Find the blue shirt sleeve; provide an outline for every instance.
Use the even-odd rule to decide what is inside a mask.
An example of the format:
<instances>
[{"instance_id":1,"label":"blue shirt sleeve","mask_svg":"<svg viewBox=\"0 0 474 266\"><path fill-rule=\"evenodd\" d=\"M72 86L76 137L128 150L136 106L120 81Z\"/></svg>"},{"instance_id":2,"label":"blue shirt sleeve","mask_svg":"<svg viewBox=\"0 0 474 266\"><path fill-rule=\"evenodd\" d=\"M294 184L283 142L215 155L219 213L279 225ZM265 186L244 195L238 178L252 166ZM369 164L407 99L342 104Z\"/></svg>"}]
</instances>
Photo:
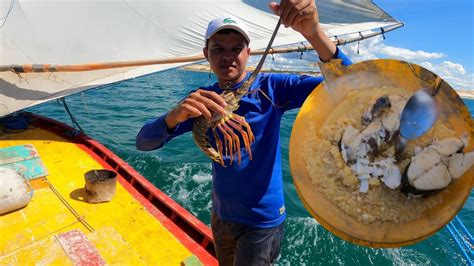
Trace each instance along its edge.
<instances>
[{"instance_id":1,"label":"blue shirt sleeve","mask_svg":"<svg viewBox=\"0 0 474 266\"><path fill-rule=\"evenodd\" d=\"M147 151L156 149L160 148L169 141L173 138L191 130L193 125L194 119L190 119L177 125L171 133L169 131L165 122L165 118L167 114L167 112L161 116L155 119L148 121L141 129L136 138L136 146L138 150Z\"/></svg>"},{"instance_id":2,"label":"blue shirt sleeve","mask_svg":"<svg viewBox=\"0 0 474 266\"><path fill-rule=\"evenodd\" d=\"M271 86L275 89L274 93L277 102L285 104L284 105L283 111L301 107L304 102L309 95L315 88L318 85L323 81L323 77L321 76L316 77L304 75L277 75L272 76L271 82L272 82ZM352 62L338 47L334 56L334 59L341 59L344 66L348 66L352 64Z\"/></svg>"},{"instance_id":3,"label":"blue shirt sleeve","mask_svg":"<svg viewBox=\"0 0 474 266\"><path fill-rule=\"evenodd\" d=\"M342 61L342 65L347 66L351 65L352 63L352 61L338 48L340 47L336 47L336 51L334 56L333 59L341 59ZM323 60L320 61L324 62Z\"/></svg>"}]
</instances>

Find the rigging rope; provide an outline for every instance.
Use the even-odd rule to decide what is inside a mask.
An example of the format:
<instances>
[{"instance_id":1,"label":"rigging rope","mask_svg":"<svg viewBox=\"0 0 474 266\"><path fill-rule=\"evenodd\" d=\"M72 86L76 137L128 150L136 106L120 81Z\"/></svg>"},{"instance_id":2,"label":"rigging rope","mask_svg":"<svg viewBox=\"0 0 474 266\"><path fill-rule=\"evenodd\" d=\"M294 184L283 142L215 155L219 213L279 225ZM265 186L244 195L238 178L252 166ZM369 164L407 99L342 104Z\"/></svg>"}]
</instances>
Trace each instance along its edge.
<instances>
[{"instance_id":1,"label":"rigging rope","mask_svg":"<svg viewBox=\"0 0 474 266\"><path fill-rule=\"evenodd\" d=\"M446 227L449 233L452 237L455 243L460 250L467 262L467 265L474 266L474 241L470 233L460 219L456 216Z\"/></svg>"},{"instance_id":2,"label":"rigging rope","mask_svg":"<svg viewBox=\"0 0 474 266\"><path fill-rule=\"evenodd\" d=\"M0 20L4 20L3 21L0 26L0 28L2 28L6 22L8 17L10 14L13 8L14 2L14 0L11 0L9 8L7 11L6 15L2 17L0 17Z\"/></svg>"},{"instance_id":3,"label":"rigging rope","mask_svg":"<svg viewBox=\"0 0 474 266\"><path fill-rule=\"evenodd\" d=\"M77 126L80 132L80 133L85 134L84 130L81 128L77 121L72 114L69 109L64 97L59 99L62 101L63 105L71 120L73 124Z\"/></svg>"},{"instance_id":4,"label":"rigging rope","mask_svg":"<svg viewBox=\"0 0 474 266\"><path fill-rule=\"evenodd\" d=\"M77 220L79 222L85 226L90 232L94 232L95 231L93 227L73 208L60 193L50 182L49 185L49 186L52 191L65 206L75 217Z\"/></svg>"},{"instance_id":5,"label":"rigging rope","mask_svg":"<svg viewBox=\"0 0 474 266\"><path fill-rule=\"evenodd\" d=\"M459 224L461 228L468 238L471 244L471 247L474 243L474 240L472 236L468 230L464 225L460 219L456 216L454 220L459 223ZM473 252L471 248L471 253Z\"/></svg>"}]
</instances>

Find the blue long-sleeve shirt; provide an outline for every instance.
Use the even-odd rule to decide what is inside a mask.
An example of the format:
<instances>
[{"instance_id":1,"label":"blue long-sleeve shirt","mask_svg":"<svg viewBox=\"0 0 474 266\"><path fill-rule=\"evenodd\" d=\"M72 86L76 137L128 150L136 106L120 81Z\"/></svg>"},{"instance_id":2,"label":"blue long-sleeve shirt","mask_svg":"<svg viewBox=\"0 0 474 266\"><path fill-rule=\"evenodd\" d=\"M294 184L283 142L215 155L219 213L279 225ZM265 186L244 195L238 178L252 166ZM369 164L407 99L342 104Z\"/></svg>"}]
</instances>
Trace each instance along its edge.
<instances>
[{"instance_id":1,"label":"blue long-sleeve shirt","mask_svg":"<svg viewBox=\"0 0 474 266\"><path fill-rule=\"evenodd\" d=\"M212 168L213 186L212 193L213 211L223 220L256 227L267 228L279 225L285 218L284 196L282 176L280 142L279 132L281 117L285 111L300 107L311 92L322 81L322 77L300 76L292 74L274 74L260 73L252 85L248 94L244 95L239 103L240 106L234 113L245 117L251 128L256 140L251 144L252 160L250 160L248 154L242 146L240 150L242 158L241 164L238 165L234 154L234 163L230 165L229 155L224 157L225 168L213 161ZM166 114L148 122L143 126L136 139L136 145L139 150L153 150L161 147L173 138L192 130L194 119L179 123L172 133L168 132L165 120ZM343 65L350 65L351 61L338 49L334 58L342 59ZM204 89L219 93L223 92L216 83ZM250 76L250 72L243 81L232 88L237 89ZM215 142L212 133L208 131L213 147L215 147ZM264 93L269 97L271 101L262 94Z\"/></svg>"}]
</instances>

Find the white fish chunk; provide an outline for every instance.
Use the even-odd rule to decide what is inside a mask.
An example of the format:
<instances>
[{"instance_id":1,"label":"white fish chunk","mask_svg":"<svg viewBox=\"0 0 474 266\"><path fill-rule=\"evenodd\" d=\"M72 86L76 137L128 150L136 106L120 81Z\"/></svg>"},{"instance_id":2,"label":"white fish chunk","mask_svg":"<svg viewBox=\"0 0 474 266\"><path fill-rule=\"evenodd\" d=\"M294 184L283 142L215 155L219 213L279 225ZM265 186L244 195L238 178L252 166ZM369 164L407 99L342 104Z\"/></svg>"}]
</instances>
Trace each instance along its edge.
<instances>
[{"instance_id":1,"label":"white fish chunk","mask_svg":"<svg viewBox=\"0 0 474 266\"><path fill-rule=\"evenodd\" d=\"M451 177L445 164L437 164L421 175L412 178L410 182L416 189L421 190L434 190L443 188L450 184L451 180Z\"/></svg>"},{"instance_id":2,"label":"white fish chunk","mask_svg":"<svg viewBox=\"0 0 474 266\"><path fill-rule=\"evenodd\" d=\"M461 149L464 145L461 139L453 137L454 138L447 138L440 141L438 141L429 146L432 149L436 150L439 154L443 155L448 156L455 153Z\"/></svg>"},{"instance_id":3,"label":"white fish chunk","mask_svg":"<svg viewBox=\"0 0 474 266\"><path fill-rule=\"evenodd\" d=\"M409 184L418 190L425 191L441 189L449 185L454 180L463 175L474 163L474 152L466 153L459 152L466 144L465 137L459 138L453 137L434 142L429 146L416 153L413 157L407 172L407 176Z\"/></svg>"},{"instance_id":4,"label":"white fish chunk","mask_svg":"<svg viewBox=\"0 0 474 266\"><path fill-rule=\"evenodd\" d=\"M463 175L466 171L474 165L474 152L470 152L468 153L464 153L466 154L459 153L452 155L449 159L449 164L448 168L451 175L453 179L456 179Z\"/></svg>"},{"instance_id":5,"label":"white fish chunk","mask_svg":"<svg viewBox=\"0 0 474 266\"><path fill-rule=\"evenodd\" d=\"M441 155L435 150L428 147L419 152L418 154L413 157L407 173L408 179L411 184L414 180L428 171L434 166L441 162Z\"/></svg>"}]
</instances>

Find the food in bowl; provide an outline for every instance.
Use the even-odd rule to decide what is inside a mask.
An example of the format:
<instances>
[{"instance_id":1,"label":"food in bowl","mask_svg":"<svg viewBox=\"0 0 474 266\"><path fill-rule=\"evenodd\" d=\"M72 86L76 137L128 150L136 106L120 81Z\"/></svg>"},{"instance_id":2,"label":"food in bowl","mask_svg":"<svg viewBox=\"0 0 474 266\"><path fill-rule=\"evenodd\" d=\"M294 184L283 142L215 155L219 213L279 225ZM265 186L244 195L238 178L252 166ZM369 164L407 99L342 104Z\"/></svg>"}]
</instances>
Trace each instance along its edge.
<instances>
[{"instance_id":1,"label":"food in bowl","mask_svg":"<svg viewBox=\"0 0 474 266\"><path fill-rule=\"evenodd\" d=\"M400 115L411 93L401 88L383 87L352 90L346 96L334 109L320 128L310 127L307 132L307 142L304 146L304 151L308 156L306 160L306 169L313 183L330 202L364 224L377 221L406 222L417 218L425 211L440 203L442 199L437 192L449 185L471 167L474 162L474 153L465 153L463 149L469 141L467 134L458 137L448 123L441 119L424 135L408 143L403 152L397 152L398 132Z\"/></svg>"}]
</instances>

